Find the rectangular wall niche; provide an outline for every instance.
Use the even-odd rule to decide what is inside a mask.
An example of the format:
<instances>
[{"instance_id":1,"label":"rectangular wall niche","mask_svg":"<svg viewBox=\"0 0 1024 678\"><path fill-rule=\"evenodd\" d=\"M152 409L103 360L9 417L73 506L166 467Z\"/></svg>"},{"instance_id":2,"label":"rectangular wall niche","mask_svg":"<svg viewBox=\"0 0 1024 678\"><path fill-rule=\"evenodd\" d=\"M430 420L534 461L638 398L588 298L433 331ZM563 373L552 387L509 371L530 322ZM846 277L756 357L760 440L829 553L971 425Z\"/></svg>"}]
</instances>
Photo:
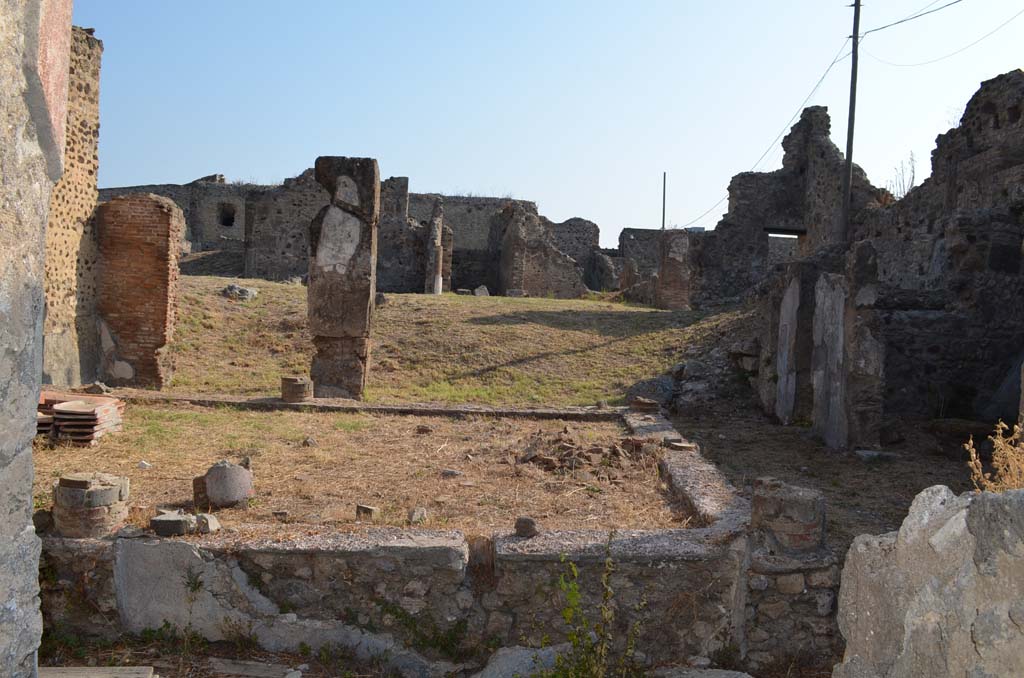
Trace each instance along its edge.
<instances>
[{"instance_id":1,"label":"rectangular wall niche","mask_svg":"<svg viewBox=\"0 0 1024 678\"><path fill-rule=\"evenodd\" d=\"M219 225L225 228L231 228L235 226L236 206L230 203L220 203L218 206L218 221Z\"/></svg>"}]
</instances>

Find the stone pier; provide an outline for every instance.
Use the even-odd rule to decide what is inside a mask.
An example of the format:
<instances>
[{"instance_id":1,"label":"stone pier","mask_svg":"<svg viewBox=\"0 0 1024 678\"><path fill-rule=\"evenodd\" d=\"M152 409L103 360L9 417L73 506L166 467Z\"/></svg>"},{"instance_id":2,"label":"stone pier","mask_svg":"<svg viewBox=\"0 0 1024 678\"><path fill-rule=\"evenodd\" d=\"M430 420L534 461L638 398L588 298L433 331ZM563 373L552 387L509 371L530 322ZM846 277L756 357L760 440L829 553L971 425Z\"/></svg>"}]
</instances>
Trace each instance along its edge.
<instances>
[{"instance_id":1,"label":"stone pier","mask_svg":"<svg viewBox=\"0 0 1024 678\"><path fill-rule=\"evenodd\" d=\"M435 203L431 220L426 251L426 260L425 293L439 295L444 292L444 268L445 260L443 212L443 204L439 198Z\"/></svg>"},{"instance_id":2,"label":"stone pier","mask_svg":"<svg viewBox=\"0 0 1024 678\"><path fill-rule=\"evenodd\" d=\"M315 397L361 398L365 386L368 364L370 327L376 289L377 228L380 204L380 180L376 159L324 156L315 160L316 181L330 193L330 204L322 209L313 220L310 227L310 252L308 294L308 316L315 349L311 370Z\"/></svg>"}]
</instances>

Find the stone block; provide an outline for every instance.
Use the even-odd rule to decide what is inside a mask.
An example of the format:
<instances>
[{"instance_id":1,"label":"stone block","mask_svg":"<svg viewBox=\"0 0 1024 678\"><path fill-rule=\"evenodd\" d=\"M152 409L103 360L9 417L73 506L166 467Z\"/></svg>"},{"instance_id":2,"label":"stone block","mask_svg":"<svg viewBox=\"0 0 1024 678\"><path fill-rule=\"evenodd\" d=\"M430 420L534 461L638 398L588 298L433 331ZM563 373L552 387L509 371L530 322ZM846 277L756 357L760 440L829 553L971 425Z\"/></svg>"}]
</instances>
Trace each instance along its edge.
<instances>
[{"instance_id":1,"label":"stone block","mask_svg":"<svg viewBox=\"0 0 1024 678\"><path fill-rule=\"evenodd\" d=\"M762 478L755 481L752 501L751 527L761 533L784 553L795 554L817 551L824 547L825 533L825 500L820 492L787 484L775 479Z\"/></svg>"},{"instance_id":2,"label":"stone block","mask_svg":"<svg viewBox=\"0 0 1024 678\"><path fill-rule=\"evenodd\" d=\"M357 520L374 522L381 517L382 513L379 507L357 504L355 513Z\"/></svg>"},{"instance_id":3,"label":"stone block","mask_svg":"<svg viewBox=\"0 0 1024 678\"><path fill-rule=\"evenodd\" d=\"M779 592L786 595L794 595L802 593L805 587L804 575L799 573L778 576L776 582L776 587Z\"/></svg>"},{"instance_id":4,"label":"stone block","mask_svg":"<svg viewBox=\"0 0 1024 678\"><path fill-rule=\"evenodd\" d=\"M157 535L162 537L181 536L194 533L197 529L197 520L196 516L179 511L163 514L153 517L150 521L150 527Z\"/></svg>"}]
</instances>

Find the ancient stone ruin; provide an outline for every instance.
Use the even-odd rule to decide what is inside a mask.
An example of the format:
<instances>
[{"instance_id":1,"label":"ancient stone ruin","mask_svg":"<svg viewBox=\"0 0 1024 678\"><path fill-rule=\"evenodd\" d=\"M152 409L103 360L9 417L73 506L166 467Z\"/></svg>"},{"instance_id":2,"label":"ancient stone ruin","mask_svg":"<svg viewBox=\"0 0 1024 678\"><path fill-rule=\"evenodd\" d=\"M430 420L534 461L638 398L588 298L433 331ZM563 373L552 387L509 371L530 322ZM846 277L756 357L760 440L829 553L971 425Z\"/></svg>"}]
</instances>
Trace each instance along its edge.
<instances>
[{"instance_id":1,"label":"ancient stone ruin","mask_svg":"<svg viewBox=\"0 0 1024 678\"><path fill-rule=\"evenodd\" d=\"M911 675L1015 676L1024 672L1024 490L957 494L940 485L919 493L897 531L855 538L844 562L830 546L824 493L765 476L735 487L701 444L686 438L658 401L632 396L632 406L503 408L311 401L310 395L360 399L366 387L371 327L379 289L405 293L575 297L612 288L665 309L755 308L757 330L677 366L666 388L666 405L710 389L711 362L730 355L742 369L726 374L782 425L805 425L818 439L813 453L885 444L911 434L915 419L1016 419L1024 410L1021 380L1024 358L1024 121L1024 71L1012 71L981 84L956 128L938 137L930 178L899 200L855 172L852 221L841 218L842 156L830 140L826 109L807 108L784 141L783 167L775 172L740 174L730 182L728 212L714 231L624 229L616 250L601 250L598 225L580 218L552 224L529 201L410 193L407 177L381 180L375 159L325 156L310 170L279 186L232 185L216 174L185 185L96 191L100 43L88 29L71 28L70 0L0 2L0 75L4 180L0 194L0 572L0 676L35 678L43 622L78 638L179 629L204 639L306 657L325 648L406 676L503 676L551 665L566 646L567 562L577 569L581 606L604 612L614 591L616 652L623 652L634 620L647 629L633 648L651 675L720 677L708 664L740 664L756 674L804 657L838 658L833 678L898 678ZM531 512L486 535L426 526L427 508L402 506L404 527L380 525L389 507L370 496L345 498L359 520L350 532L330 523L254 524L222 534L215 514L133 504L126 470L43 473L33 495L32 439L41 427L64 427L90 442L121 425L122 400L39 390L43 381L71 389L91 381L159 389L170 382L180 254L222 250L233 272L274 279L305 278L313 356L309 377L281 375L282 398L221 398L215 402L253 411L269 408L461 418L616 422L628 436L609 448L580 446L563 437L554 455L506 462L517 484L565 479L585 456L594 471L573 490L598 496L619 480L601 450L629 448L647 459L658 496L673 507L669 527L546 529L546 516ZM258 484L280 482L272 467L255 475L247 458L181 474L193 510L250 512ZM227 287L217 303L237 305L245 290ZM58 446L44 451L70 467L73 452ZM438 468L438 477L461 484L462 470ZM288 442L288 453L318 444L309 437ZM731 432L711 439L733 453ZM468 648L475 654L457 659L440 651ZM49 508L32 513L40 496L53 496Z\"/></svg>"},{"instance_id":2,"label":"ancient stone ruin","mask_svg":"<svg viewBox=\"0 0 1024 678\"><path fill-rule=\"evenodd\" d=\"M958 496L942 485L922 491L915 499L898 532L857 537L850 549L842 575L838 622L847 643L843 661L834 669L833 678L924 676L1019 676L1024 662L1021 652L1024 640L1024 489L999 494L971 493Z\"/></svg>"},{"instance_id":3,"label":"ancient stone ruin","mask_svg":"<svg viewBox=\"0 0 1024 678\"><path fill-rule=\"evenodd\" d=\"M763 405L784 423L807 418L830 447L871 446L892 440L905 418L944 417L1016 420L1024 329L1017 302L1024 288L1021 260L1024 161L1019 154L1024 134L1018 111L1024 96L1024 72L1017 70L986 82L968 104L959 127L939 136L932 160L932 176L898 202L864 184L848 240L836 239L833 226L808 230L809 245L821 246L806 258L778 267L759 292L763 324L758 388Z\"/></svg>"},{"instance_id":4,"label":"ancient stone ruin","mask_svg":"<svg viewBox=\"0 0 1024 678\"><path fill-rule=\"evenodd\" d=\"M535 203L510 199L410 193L408 177L391 177L381 183L381 206L378 230L377 289L387 293L426 292L425 275L435 266L432 236L435 218L442 217L443 290L487 288L501 294L506 286L501 281L528 273L532 295L578 298L588 289L609 290L618 288L619 265L599 248L599 227L579 217L555 224L538 213ZM329 198L310 169L278 186L226 183L222 175L213 175L182 185L147 185L99 190L100 201L127 194L150 193L168 197L181 207L187 224L181 247L185 253L216 249L217 273L286 281L307 275L308 224ZM532 225L524 231L519 225L510 232L508 226L524 219ZM510 220L511 211L518 215L520 220Z\"/></svg>"},{"instance_id":5,"label":"ancient stone ruin","mask_svg":"<svg viewBox=\"0 0 1024 678\"><path fill-rule=\"evenodd\" d=\"M374 159L325 156L317 159L315 169L317 182L330 194L330 204L322 209L311 222L308 294L308 315L315 351L310 372L316 397L361 398L365 387L370 346L370 327L376 292L377 228L380 210L380 183L377 163Z\"/></svg>"}]
</instances>

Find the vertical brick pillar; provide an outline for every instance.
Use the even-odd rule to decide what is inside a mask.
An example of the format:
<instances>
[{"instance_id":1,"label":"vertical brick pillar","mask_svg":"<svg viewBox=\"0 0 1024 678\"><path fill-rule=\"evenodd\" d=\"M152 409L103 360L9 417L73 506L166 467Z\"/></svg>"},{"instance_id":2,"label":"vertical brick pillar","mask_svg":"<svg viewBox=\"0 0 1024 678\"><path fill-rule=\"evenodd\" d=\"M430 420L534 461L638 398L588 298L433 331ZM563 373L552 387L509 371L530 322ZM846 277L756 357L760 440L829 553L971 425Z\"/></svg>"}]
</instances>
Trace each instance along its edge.
<instances>
[{"instance_id":1,"label":"vertical brick pillar","mask_svg":"<svg viewBox=\"0 0 1024 678\"><path fill-rule=\"evenodd\" d=\"M96 224L102 272L98 288L97 310L100 317L101 370L104 381L114 384L161 388L171 379L173 364L168 349L173 336L178 272L178 253L185 226L183 213L172 200L152 194L135 194L115 198L97 207Z\"/></svg>"},{"instance_id":2,"label":"vertical brick pillar","mask_svg":"<svg viewBox=\"0 0 1024 678\"><path fill-rule=\"evenodd\" d=\"M365 387L369 355L369 338L376 288L377 227L380 207L380 183L377 162L373 158L319 157L315 164L316 179L331 195L331 203L322 209L310 224L310 255L308 288L307 292L309 323L315 349L311 369L315 397L361 398Z\"/></svg>"}]
</instances>

